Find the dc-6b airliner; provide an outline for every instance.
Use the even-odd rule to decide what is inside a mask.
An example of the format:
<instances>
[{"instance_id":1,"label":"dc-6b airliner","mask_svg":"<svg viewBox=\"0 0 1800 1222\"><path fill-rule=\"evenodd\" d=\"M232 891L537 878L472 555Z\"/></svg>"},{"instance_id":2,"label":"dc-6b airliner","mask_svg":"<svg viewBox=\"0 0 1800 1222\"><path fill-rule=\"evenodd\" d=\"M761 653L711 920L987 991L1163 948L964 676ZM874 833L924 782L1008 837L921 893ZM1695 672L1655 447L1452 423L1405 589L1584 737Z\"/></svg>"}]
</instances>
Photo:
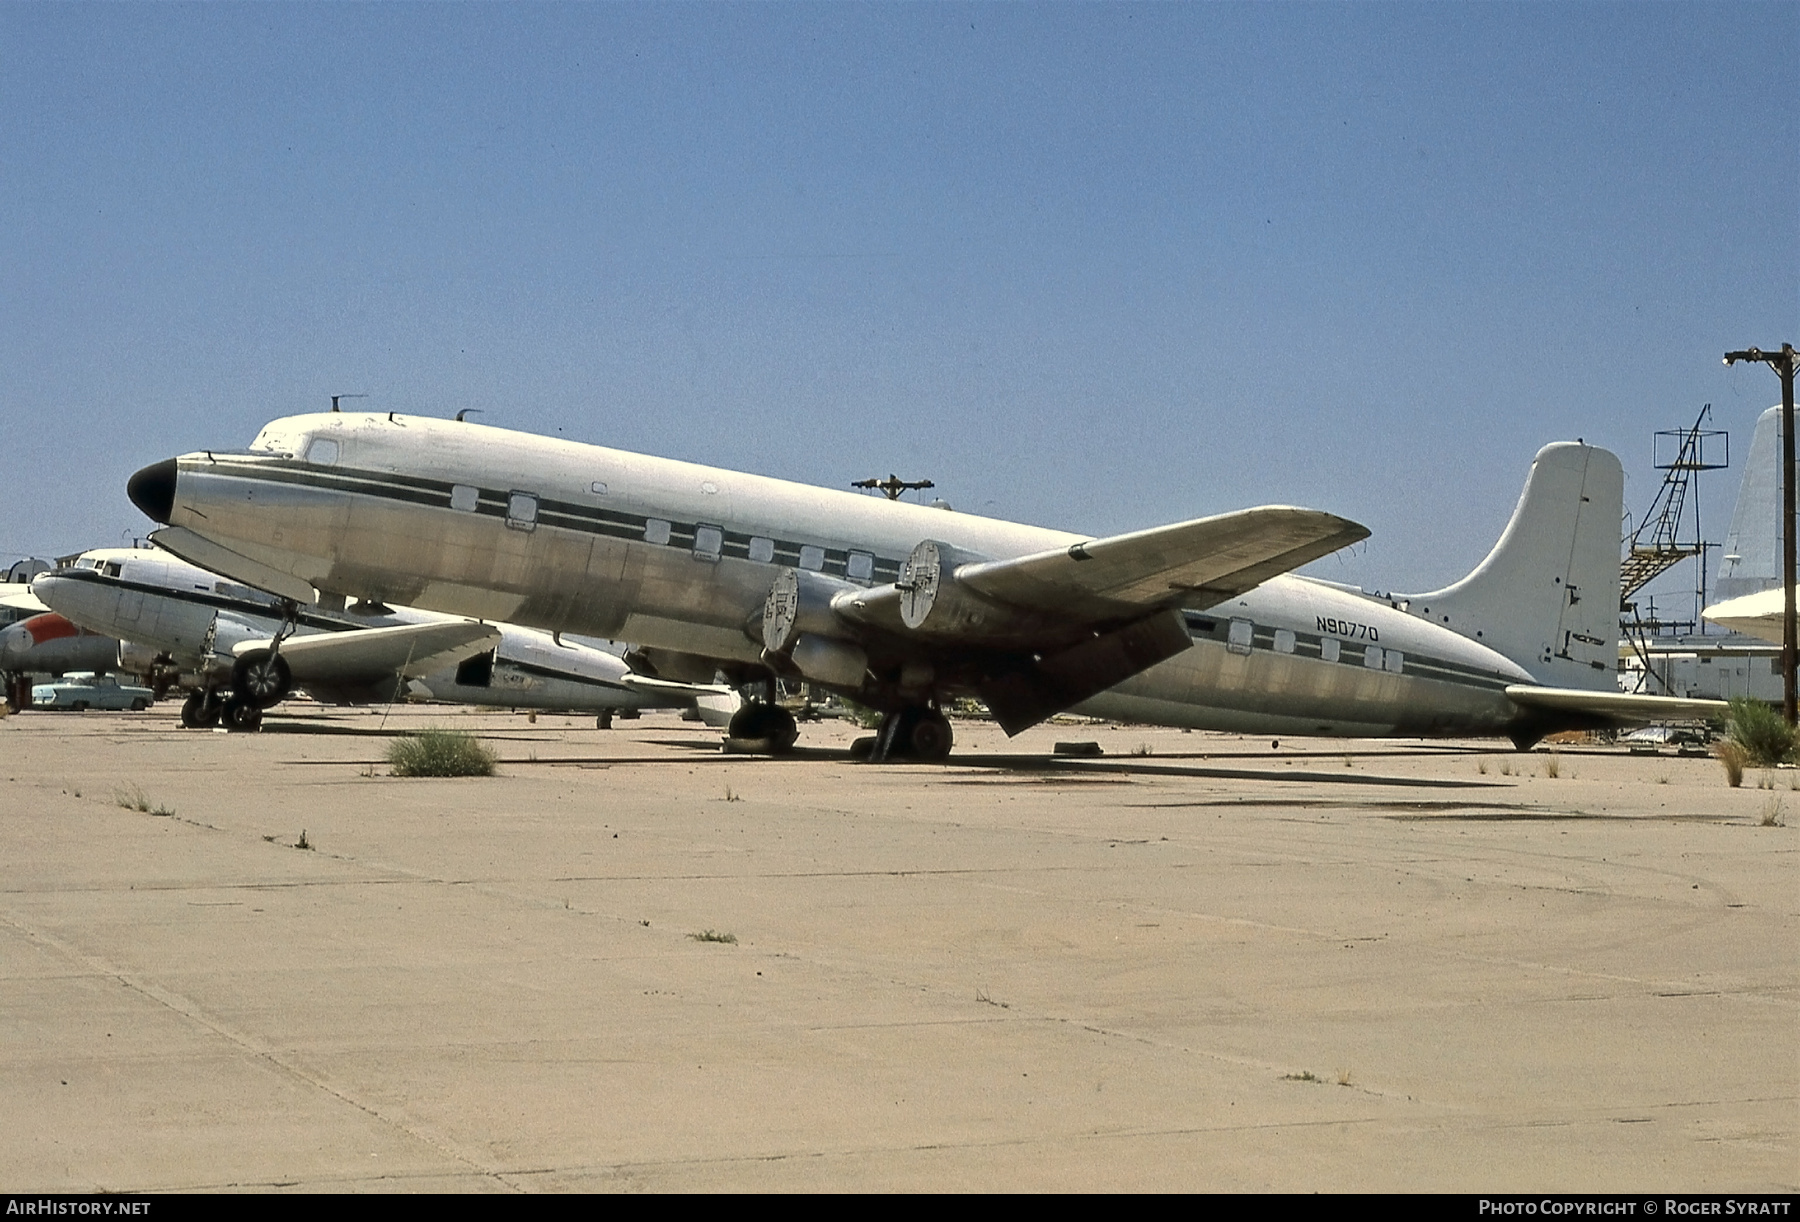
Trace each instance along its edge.
<instances>
[{"instance_id":1,"label":"dc-6b airliner","mask_svg":"<svg viewBox=\"0 0 1800 1222\"><path fill-rule=\"evenodd\" d=\"M1064 710L1147 723L1275 734L1330 735L1505 735L1523 747L1552 731L1714 715L1722 704L1620 694L1615 677L1623 472L1612 453L1579 443L1554 443L1537 454L1511 522L1490 556L1465 579L1433 594L1381 597L1290 572L1368 535L1361 525L1315 510L1270 505L1101 539L462 422L382 413L317 413L273 420L246 450L196 452L143 468L128 483L130 499L164 527L152 537L169 551L303 607L325 592L639 643L639 657L671 681L723 678L745 687L798 676L884 712L873 758L943 758L952 742L942 708L953 696L978 695L1009 734ZM754 700L733 717L731 734L786 747L797 734L792 718L772 700Z\"/></svg>"}]
</instances>

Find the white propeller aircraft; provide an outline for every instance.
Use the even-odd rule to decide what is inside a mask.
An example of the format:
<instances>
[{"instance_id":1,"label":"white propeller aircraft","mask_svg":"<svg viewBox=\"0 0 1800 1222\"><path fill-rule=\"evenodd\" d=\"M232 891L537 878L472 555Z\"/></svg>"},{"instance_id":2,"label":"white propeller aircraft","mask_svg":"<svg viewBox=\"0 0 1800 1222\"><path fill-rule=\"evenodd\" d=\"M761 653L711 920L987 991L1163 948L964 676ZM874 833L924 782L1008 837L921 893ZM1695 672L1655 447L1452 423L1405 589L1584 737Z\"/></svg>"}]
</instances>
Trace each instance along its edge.
<instances>
[{"instance_id":1,"label":"white propeller aircraft","mask_svg":"<svg viewBox=\"0 0 1800 1222\"><path fill-rule=\"evenodd\" d=\"M165 528L151 536L171 552L304 607L323 591L641 643L643 656L669 679L802 677L885 713L873 757L943 758L952 742L942 706L958 694L978 695L1010 735L1064 710L1140 722L1263 733L1313 735L1505 735L1524 748L1548 732L1717 715L1723 704L1622 694L1615 688L1622 470L1610 452L1569 442L1540 450L1510 524L1489 557L1463 581L1429 595L1381 597L1288 572L1368 535L1364 527L1321 511L1271 505L1101 539L456 421L378 413L318 413L273 420L245 451L193 453L145 467L128 481L130 499ZM732 736L791 745L797 728L778 704L759 700L732 718Z\"/></svg>"},{"instance_id":2,"label":"white propeller aircraft","mask_svg":"<svg viewBox=\"0 0 1800 1222\"><path fill-rule=\"evenodd\" d=\"M118 669L119 641L82 629L50 610L22 583L0 582L0 683L0 696L17 709L30 704L31 674L58 675L76 671L103 673Z\"/></svg>"},{"instance_id":3,"label":"white propeller aircraft","mask_svg":"<svg viewBox=\"0 0 1800 1222\"><path fill-rule=\"evenodd\" d=\"M120 639L114 664L135 674L163 670L196 676L181 716L190 729L224 723L228 729L249 730L296 685L328 703L373 703L405 697L440 702L596 713L602 726L617 712L656 707L694 707L697 701L730 715L741 703L729 688L675 684L637 676L615 655L510 625L495 625L368 602L306 609L288 623L278 600L159 550L114 548L84 552L72 565L35 577L32 591L61 618Z\"/></svg>"}]
</instances>

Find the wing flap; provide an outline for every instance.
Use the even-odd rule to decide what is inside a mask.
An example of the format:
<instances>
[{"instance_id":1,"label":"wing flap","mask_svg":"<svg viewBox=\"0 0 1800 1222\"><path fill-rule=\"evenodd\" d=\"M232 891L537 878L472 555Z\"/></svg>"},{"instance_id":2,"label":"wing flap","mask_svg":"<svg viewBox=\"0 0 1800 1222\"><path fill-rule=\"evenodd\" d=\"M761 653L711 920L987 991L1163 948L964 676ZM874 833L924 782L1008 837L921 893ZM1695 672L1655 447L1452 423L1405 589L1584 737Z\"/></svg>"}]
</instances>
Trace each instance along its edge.
<instances>
[{"instance_id":1,"label":"wing flap","mask_svg":"<svg viewBox=\"0 0 1800 1222\"><path fill-rule=\"evenodd\" d=\"M982 595L1011 606L1096 618L1175 605L1201 610L1369 536L1368 528L1335 515L1296 507L1266 506L1100 539L1014 559L964 565L955 569L956 580Z\"/></svg>"},{"instance_id":2,"label":"wing flap","mask_svg":"<svg viewBox=\"0 0 1800 1222\"><path fill-rule=\"evenodd\" d=\"M428 623L313 634L291 638L282 644L281 656L286 659L295 683L352 683L399 675L410 678L428 674L498 646L502 636L498 627L473 621L441 621ZM246 641L232 647L235 655L270 647L271 640Z\"/></svg>"}]
</instances>

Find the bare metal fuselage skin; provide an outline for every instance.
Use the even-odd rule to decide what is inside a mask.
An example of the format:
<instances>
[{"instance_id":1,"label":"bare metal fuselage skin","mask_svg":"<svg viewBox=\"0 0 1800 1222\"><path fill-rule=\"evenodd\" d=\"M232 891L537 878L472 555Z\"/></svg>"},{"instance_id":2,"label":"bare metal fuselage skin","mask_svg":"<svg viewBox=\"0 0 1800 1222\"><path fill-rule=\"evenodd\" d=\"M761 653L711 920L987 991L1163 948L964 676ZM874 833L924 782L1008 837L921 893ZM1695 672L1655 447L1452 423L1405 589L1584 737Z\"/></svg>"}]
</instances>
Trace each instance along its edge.
<instances>
[{"instance_id":1,"label":"bare metal fuselage skin","mask_svg":"<svg viewBox=\"0 0 1800 1222\"><path fill-rule=\"evenodd\" d=\"M855 584L891 584L910 549L929 538L998 560L1080 543L1085 536L470 424L415 417L325 413L280 419L266 426L248 452L183 455L161 519L326 591L750 664L760 662L762 607L780 567L811 569ZM1242 732L1345 735L1490 735L1508 733L1522 715L1503 688L1533 682L1526 670L1491 649L1384 602L1301 577L1283 576L1222 604L1185 613L1193 647L1086 702L1075 711L1125 720Z\"/></svg>"}]
</instances>

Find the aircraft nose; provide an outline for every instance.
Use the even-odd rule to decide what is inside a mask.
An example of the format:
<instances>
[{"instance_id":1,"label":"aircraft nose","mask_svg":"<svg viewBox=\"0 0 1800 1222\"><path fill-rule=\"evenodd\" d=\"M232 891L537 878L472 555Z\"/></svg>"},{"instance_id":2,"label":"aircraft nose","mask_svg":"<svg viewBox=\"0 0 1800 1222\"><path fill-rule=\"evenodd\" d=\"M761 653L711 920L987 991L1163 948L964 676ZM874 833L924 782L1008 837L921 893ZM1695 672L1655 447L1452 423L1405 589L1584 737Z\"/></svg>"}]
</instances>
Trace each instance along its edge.
<instances>
[{"instance_id":1,"label":"aircraft nose","mask_svg":"<svg viewBox=\"0 0 1800 1222\"><path fill-rule=\"evenodd\" d=\"M177 475L177 462L173 458L146 467L136 472L128 481L127 492L131 501L150 518L162 524L169 524L174 503Z\"/></svg>"}]
</instances>

